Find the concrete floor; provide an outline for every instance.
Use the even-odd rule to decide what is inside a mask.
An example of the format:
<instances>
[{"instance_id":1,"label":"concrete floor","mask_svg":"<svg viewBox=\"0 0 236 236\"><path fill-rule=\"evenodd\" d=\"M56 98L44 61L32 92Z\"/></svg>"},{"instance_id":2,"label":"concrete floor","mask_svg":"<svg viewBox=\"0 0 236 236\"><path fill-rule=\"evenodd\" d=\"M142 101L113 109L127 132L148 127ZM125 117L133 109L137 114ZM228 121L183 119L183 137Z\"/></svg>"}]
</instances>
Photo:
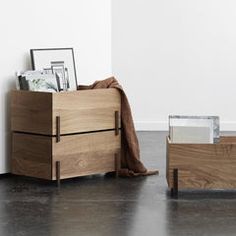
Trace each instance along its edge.
<instances>
[{"instance_id":1,"label":"concrete floor","mask_svg":"<svg viewBox=\"0 0 236 236\"><path fill-rule=\"evenodd\" d=\"M165 176L165 132L138 132L141 147L142 159L148 168L161 170L159 176L140 177L131 179L121 178L116 179L99 175L72 179L63 181L59 192L54 183L30 178L10 176L0 178L0 236L70 236L139 236L192 235L217 235L221 236L228 235L236 235L236 192L189 192L181 193L178 200L169 198Z\"/></svg>"}]
</instances>

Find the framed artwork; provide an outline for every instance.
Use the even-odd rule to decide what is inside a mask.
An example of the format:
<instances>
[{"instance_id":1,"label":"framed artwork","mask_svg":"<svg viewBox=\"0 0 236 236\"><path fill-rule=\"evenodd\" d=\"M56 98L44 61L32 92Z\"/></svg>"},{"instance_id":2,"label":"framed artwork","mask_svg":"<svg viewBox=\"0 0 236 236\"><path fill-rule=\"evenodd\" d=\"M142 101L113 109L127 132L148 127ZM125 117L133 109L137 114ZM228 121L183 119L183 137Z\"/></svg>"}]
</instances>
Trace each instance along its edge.
<instances>
[{"instance_id":1,"label":"framed artwork","mask_svg":"<svg viewBox=\"0 0 236 236\"><path fill-rule=\"evenodd\" d=\"M77 81L75 64L74 53L73 48L48 48L44 49L31 49L30 51L32 67L33 70L42 70L46 73L52 74L51 73L55 74L57 85L59 91L72 91L77 90Z\"/></svg>"}]
</instances>

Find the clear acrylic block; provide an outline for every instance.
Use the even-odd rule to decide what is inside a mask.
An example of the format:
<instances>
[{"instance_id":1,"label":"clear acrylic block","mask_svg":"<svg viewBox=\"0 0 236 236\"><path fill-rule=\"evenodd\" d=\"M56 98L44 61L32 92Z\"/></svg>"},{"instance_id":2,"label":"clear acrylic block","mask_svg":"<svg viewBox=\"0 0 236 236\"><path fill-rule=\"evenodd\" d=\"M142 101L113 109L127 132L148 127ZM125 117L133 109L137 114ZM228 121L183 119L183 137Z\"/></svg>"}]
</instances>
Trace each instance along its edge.
<instances>
[{"instance_id":1,"label":"clear acrylic block","mask_svg":"<svg viewBox=\"0 0 236 236\"><path fill-rule=\"evenodd\" d=\"M219 117L217 116L188 116L174 115L170 115L169 118L169 137L171 142L174 143L217 143L219 140L220 133L219 122Z\"/></svg>"}]
</instances>

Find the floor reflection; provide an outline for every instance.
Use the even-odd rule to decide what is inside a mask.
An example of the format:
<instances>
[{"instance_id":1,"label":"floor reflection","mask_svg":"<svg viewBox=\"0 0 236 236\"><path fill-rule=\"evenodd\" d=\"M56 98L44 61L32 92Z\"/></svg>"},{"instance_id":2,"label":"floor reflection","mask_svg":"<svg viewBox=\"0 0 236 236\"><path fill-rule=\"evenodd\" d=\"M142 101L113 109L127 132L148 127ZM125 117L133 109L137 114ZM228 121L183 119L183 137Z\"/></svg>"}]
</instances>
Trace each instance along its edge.
<instances>
[{"instance_id":1,"label":"floor reflection","mask_svg":"<svg viewBox=\"0 0 236 236\"><path fill-rule=\"evenodd\" d=\"M132 182L127 179L114 179L113 177L93 176L92 177L76 178L72 180L66 180L59 194L53 199L51 217L51 230L54 235L64 236L66 233L70 235L78 235L78 233L82 235L121 235L128 236L130 231L130 225L138 207L138 202L136 197L140 195L140 191L145 180L140 178Z\"/></svg>"},{"instance_id":2,"label":"floor reflection","mask_svg":"<svg viewBox=\"0 0 236 236\"><path fill-rule=\"evenodd\" d=\"M45 183L44 181L40 182L33 183L30 179L12 177L0 178L0 187L1 191L0 200L0 236L17 235L50 235L51 228L49 222L50 222L51 212L50 205L54 194L53 191L49 191L43 190Z\"/></svg>"},{"instance_id":3,"label":"floor reflection","mask_svg":"<svg viewBox=\"0 0 236 236\"><path fill-rule=\"evenodd\" d=\"M235 223L236 217L236 199L235 201L236 191L230 191L226 192L222 191L185 191L179 193L178 199L171 199L167 201L166 208L166 220L169 224L166 224L166 231L168 235L231 235L235 235L236 227Z\"/></svg>"},{"instance_id":4,"label":"floor reflection","mask_svg":"<svg viewBox=\"0 0 236 236\"><path fill-rule=\"evenodd\" d=\"M120 178L116 179L113 177L105 177L101 175L87 177L77 178L62 181L60 191L53 183L45 181L22 177L11 177L4 181L0 182L0 189L4 190L0 198L0 221L1 219L0 235L55 235L59 236L72 235L131 235L133 231L136 232L136 227L139 223L137 219L143 196L143 186L146 182L146 178L137 178L133 180Z\"/></svg>"}]
</instances>

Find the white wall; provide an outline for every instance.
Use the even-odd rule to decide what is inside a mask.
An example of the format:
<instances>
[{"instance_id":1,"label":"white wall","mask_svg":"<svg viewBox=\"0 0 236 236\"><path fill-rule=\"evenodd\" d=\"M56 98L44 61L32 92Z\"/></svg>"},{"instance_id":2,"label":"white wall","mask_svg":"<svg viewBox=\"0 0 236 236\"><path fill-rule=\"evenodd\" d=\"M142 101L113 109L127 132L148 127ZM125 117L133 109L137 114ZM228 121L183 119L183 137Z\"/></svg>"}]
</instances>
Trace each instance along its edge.
<instances>
[{"instance_id":1,"label":"white wall","mask_svg":"<svg viewBox=\"0 0 236 236\"><path fill-rule=\"evenodd\" d=\"M236 0L200 0L196 1L182 0L170 0L166 1L160 0L112 0L112 60L113 74L120 80L127 92L132 106L137 129L142 130L167 129L167 118L169 114L219 115L221 119L221 130L236 130L236 30L235 26L236 18Z\"/></svg>"},{"instance_id":2,"label":"white wall","mask_svg":"<svg viewBox=\"0 0 236 236\"><path fill-rule=\"evenodd\" d=\"M29 49L34 48L61 47L73 47L75 51L75 56L77 67L78 82L87 84L95 80L105 78L111 75L111 7L110 0L39 0L41 1L23 0L19 1L15 0L1 1L0 12L0 66L0 111L1 115L0 126L0 174L9 171L9 143L10 136L9 127L9 90L14 88L14 71L30 69L30 64Z\"/></svg>"},{"instance_id":3,"label":"white wall","mask_svg":"<svg viewBox=\"0 0 236 236\"><path fill-rule=\"evenodd\" d=\"M155 0L113 0L111 9L111 0L42 0L38 1L26 0L9 0L1 3L0 10L0 63L1 67L0 80L0 111L2 115L0 119L0 174L9 171L9 141L10 137L9 126L9 92L14 86L14 71L30 69L29 49L34 48L59 47L74 47L77 69L78 83L83 84L91 83L95 80L105 78L111 75L111 61L112 63L112 72L119 80L127 92L133 109L136 128L140 130L161 130L167 128L167 118L169 114L212 114L221 116L221 125L223 130L236 130L236 114L234 110L236 98L236 33L235 25L236 19L235 9L236 2L232 0L200 0L196 1L182 0L171 0L167 1Z\"/></svg>"}]
</instances>

